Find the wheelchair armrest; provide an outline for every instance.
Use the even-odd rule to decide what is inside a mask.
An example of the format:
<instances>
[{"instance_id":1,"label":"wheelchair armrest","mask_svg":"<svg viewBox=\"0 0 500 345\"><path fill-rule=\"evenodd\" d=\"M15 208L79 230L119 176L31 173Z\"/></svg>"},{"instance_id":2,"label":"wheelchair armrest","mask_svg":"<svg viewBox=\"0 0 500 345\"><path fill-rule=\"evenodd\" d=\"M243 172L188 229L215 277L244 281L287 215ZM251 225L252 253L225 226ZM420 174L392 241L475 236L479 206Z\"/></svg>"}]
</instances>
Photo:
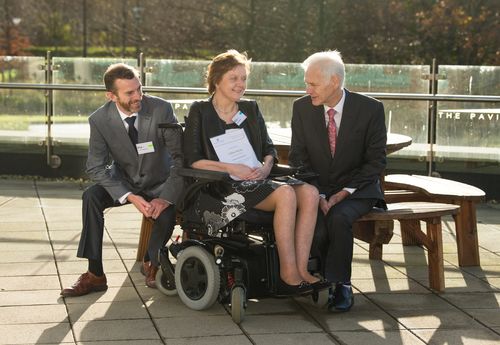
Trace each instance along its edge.
<instances>
[{"instance_id":1,"label":"wheelchair armrest","mask_svg":"<svg viewBox=\"0 0 500 345\"><path fill-rule=\"evenodd\" d=\"M167 129L178 129L182 130L185 125L183 124L185 123L162 123L158 124L159 129L160 128Z\"/></svg>"},{"instance_id":2,"label":"wheelchair armrest","mask_svg":"<svg viewBox=\"0 0 500 345\"><path fill-rule=\"evenodd\" d=\"M287 165L281 164L277 164L273 166L270 175L270 177L288 176L292 176L300 180L307 182L319 176L319 174L310 171L306 171L303 167L294 167Z\"/></svg>"},{"instance_id":3,"label":"wheelchair armrest","mask_svg":"<svg viewBox=\"0 0 500 345\"><path fill-rule=\"evenodd\" d=\"M212 181L227 181L231 180L229 174L222 172L201 169L187 168L174 168L175 172L180 176L186 177L190 177L196 179L200 179Z\"/></svg>"},{"instance_id":4,"label":"wheelchair armrest","mask_svg":"<svg viewBox=\"0 0 500 345\"><path fill-rule=\"evenodd\" d=\"M280 176L291 176L297 173L297 168L292 167L288 165L282 164L274 164L272 168L269 176L271 177Z\"/></svg>"}]
</instances>

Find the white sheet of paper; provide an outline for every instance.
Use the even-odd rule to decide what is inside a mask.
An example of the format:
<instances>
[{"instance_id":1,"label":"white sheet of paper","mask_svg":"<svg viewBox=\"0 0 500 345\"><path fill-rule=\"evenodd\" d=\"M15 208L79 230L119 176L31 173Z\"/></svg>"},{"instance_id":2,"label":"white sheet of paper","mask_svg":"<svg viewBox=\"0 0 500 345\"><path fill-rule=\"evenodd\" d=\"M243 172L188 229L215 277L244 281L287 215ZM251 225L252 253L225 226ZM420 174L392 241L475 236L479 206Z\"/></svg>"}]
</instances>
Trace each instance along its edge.
<instances>
[{"instance_id":1,"label":"white sheet of paper","mask_svg":"<svg viewBox=\"0 0 500 345\"><path fill-rule=\"evenodd\" d=\"M226 163L243 164L253 168L262 166L262 162L259 162L251 145L245 133L244 129L232 129L225 132L227 133L211 138L210 139L217 155L220 161ZM235 176L231 176L233 179L238 180Z\"/></svg>"}]
</instances>

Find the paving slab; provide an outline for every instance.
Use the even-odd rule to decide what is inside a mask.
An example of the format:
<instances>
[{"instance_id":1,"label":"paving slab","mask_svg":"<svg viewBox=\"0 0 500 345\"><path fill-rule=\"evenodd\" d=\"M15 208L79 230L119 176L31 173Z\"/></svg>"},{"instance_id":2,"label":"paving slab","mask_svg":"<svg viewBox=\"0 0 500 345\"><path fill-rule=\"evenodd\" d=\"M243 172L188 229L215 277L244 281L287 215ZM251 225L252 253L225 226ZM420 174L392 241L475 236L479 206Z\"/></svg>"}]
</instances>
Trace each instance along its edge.
<instances>
[{"instance_id":1,"label":"paving slab","mask_svg":"<svg viewBox=\"0 0 500 345\"><path fill-rule=\"evenodd\" d=\"M76 341L95 341L118 340L159 340L160 338L151 320L147 319L136 319L132 320L107 320L77 321L73 325Z\"/></svg>"},{"instance_id":2,"label":"paving slab","mask_svg":"<svg viewBox=\"0 0 500 345\"><path fill-rule=\"evenodd\" d=\"M72 322L76 322L98 320L119 320L150 319L145 307L139 299L132 301L127 301L123 302L119 301L85 304L69 304L68 307L69 317Z\"/></svg>"},{"instance_id":3,"label":"paving slab","mask_svg":"<svg viewBox=\"0 0 500 345\"><path fill-rule=\"evenodd\" d=\"M173 339L168 339L167 342L168 345L251 345L252 343L246 336L240 335L229 335L225 336L221 336L199 337L181 338ZM267 344L271 344L268 341Z\"/></svg>"},{"instance_id":4,"label":"paving slab","mask_svg":"<svg viewBox=\"0 0 500 345\"><path fill-rule=\"evenodd\" d=\"M30 305L22 306L18 305L12 306L6 306L0 307L0 324L25 324L48 323L54 323L67 322L67 314L65 304L54 304L52 305Z\"/></svg>"},{"instance_id":5,"label":"paving slab","mask_svg":"<svg viewBox=\"0 0 500 345\"><path fill-rule=\"evenodd\" d=\"M310 317L304 314L295 313L283 314L275 313L277 314L261 315L248 315L240 326L249 334L259 334L304 333L321 332L322 330L317 323Z\"/></svg>"},{"instance_id":6,"label":"paving slab","mask_svg":"<svg viewBox=\"0 0 500 345\"><path fill-rule=\"evenodd\" d=\"M243 334L240 328L234 323L229 315L202 315L204 316L161 318L156 319L157 325L162 337L166 338L168 343L168 339L175 338L200 337L234 335L241 335Z\"/></svg>"},{"instance_id":7,"label":"paving slab","mask_svg":"<svg viewBox=\"0 0 500 345\"><path fill-rule=\"evenodd\" d=\"M415 334L424 340L427 344L432 345L452 344L469 345L498 345L500 342L500 336L489 330L485 329L451 329L419 330L415 330Z\"/></svg>"},{"instance_id":8,"label":"paving slab","mask_svg":"<svg viewBox=\"0 0 500 345\"><path fill-rule=\"evenodd\" d=\"M56 275L43 275L39 276L9 276L5 277L0 275L0 291L21 291L25 290L27 291L38 290L36 291L45 290L55 290L60 289L59 277Z\"/></svg>"},{"instance_id":9,"label":"paving slab","mask_svg":"<svg viewBox=\"0 0 500 345\"><path fill-rule=\"evenodd\" d=\"M378 331L362 332L356 331L336 332L334 336L344 345L358 345L362 344L379 345L393 344L402 345L422 345L426 343L420 339L409 331L405 330L400 330L398 331ZM440 345L447 344L445 343L441 343Z\"/></svg>"},{"instance_id":10,"label":"paving slab","mask_svg":"<svg viewBox=\"0 0 500 345\"><path fill-rule=\"evenodd\" d=\"M4 291L0 292L0 306L17 306L42 305L59 304L64 303L59 298L60 293L60 289L55 289L53 290L41 290L19 291Z\"/></svg>"},{"instance_id":11,"label":"paving slab","mask_svg":"<svg viewBox=\"0 0 500 345\"><path fill-rule=\"evenodd\" d=\"M73 339L69 322L63 322L59 323L36 323L17 325L0 325L0 342L4 344L49 344L72 343Z\"/></svg>"},{"instance_id":12,"label":"paving slab","mask_svg":"<svg viewBox=\"0 0 500 345\"><path fill-rule=\"evenodd\" d=\"M323 345L340 344L337 342L327 334L323 333L281 333L279 334L258 334L250 336L254 343L260 345L265 345L269 344L278 345L287 345L291 344L310 345Z\"/></svg>"}]
</instances>

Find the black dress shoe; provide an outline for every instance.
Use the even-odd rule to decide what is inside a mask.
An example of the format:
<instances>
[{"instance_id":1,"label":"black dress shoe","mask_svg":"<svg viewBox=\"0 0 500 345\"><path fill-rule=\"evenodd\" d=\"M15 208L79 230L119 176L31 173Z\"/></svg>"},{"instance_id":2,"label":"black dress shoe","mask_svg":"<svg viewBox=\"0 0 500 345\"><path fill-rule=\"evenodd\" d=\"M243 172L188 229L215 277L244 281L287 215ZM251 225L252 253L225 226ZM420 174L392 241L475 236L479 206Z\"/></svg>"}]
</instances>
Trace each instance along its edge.
<instances>
[{"instance_id":1,"label":"black dress shoe","mask_svg":"<svg viewBox=\"0 0 500 345\"><path fill-rule=\"evenodd\" d=\"M296 285L290 285L286 283L279 278L278 281L277 286L276 297L287 297L307 294L313 291L312 285L306 281L302 281L300 284Z\"/></svg>"},{"instance_id":2,"label":"black dress shoe","mask_svg":"<svg viewBox=\"0 0 500 345\"><path fill-rule=\"evenodd\" d=\"M343 284L336 284L335 290L331 296L331 300L329 297L328 310L331 312L345 312L350 310L354 303L354 299L351 285L350 287Z\"/></svg>"}]
</instances>

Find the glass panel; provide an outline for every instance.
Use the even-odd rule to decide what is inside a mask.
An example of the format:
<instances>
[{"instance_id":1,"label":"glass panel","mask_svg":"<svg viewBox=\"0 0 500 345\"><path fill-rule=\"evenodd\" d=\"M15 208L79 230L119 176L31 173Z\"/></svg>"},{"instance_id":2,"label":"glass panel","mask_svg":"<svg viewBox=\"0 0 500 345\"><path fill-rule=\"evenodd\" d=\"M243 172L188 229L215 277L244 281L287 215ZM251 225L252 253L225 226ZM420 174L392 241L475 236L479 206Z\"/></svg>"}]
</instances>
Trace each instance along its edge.
<instances>
[{"instance_id":1,"label":"glass panel","mask_svg":"<svg viewBox=\"0 0 500 345\"><path fill-rule=\"evenodd\" d=\"M43 153L43 147L38 145L45 139L47 134L45 124L45 92L40 90L24 90L0 89L0 142L1 152L15 153L18 152L28 152ZM44 57L20 57L0 56L0 82L5 83L20 83L35 84L44 83L45 79L45 71L39 67L44 65Z\"/></svg>"},{"instance_id":2,"label":"glass panel","mask_svg":"<svg viewBox=\"0 0 500 345\"><path fill-rule=\"evenodd\" d=\"M435 152L437 161L440 170L451 170L457 172L472 172L472 170L478 170L477 172L499 173L500 151L500 103L442 102L438 102L438 108Z\"/></svg>"},{"instance_id":3,"label":"glass panel","mask_svg":"<svg viewBox=\"0 0 500 345\"><path fill-rule=\"evenodd\" d=\"M428 93L428 81L421 76L429 73L429 66L394 65L359 65L347 64L346 69L346 87L352 91L367 92ZM395 157L424 161L428 149L427 138L427 112L428 106L426 101L400 101L384 100L387 126L390 132L402 134L412 137L414 144L394 154ZM146 86L195 87L205 87L204 78L208 61L159 60L147 59ZM299 63L253 62L248 82L248 89L283 90L305 90L303 71ZM261 96L257 97L251 96L257 101L276 144L289 142L292 107L295 97ZM166 98L172 103L178 119L182 122L188 113L189 107L193 100L207 98L209 94L167 94L157 93L156 95Z\"/></svg>"},{"instance_id":4,"label":"glass panel","mask_svg":"<svg viewBox=\"0 0 500 345\"><path fill-rule=\"evenodd\" d=\"M172 60L166 60L148 59L146 62L147 71L146 76L146 81L145 85L150 86L179 87L204 87L204 77L209 61Z\"/></svg>"},{"instance_id":5,"label":"glass panel","mask_svg":"<svg viewBox=\"0 0 500 345\"><path fill-rule=\"evenodd\" d=\"M482 95L500 95L500 67L496 66L450 66L444 65L439 67L439 74L442 76L438 82L438 90L440 94Z\"/></svg>"},{"instance_id":6,"label":"glass panel","mask_svg":"<svg viewBox=\"0 0 500 345\"><path fill-rule=\"evenodd\" d=\"M407 93L428 94L429 83L423 76L430 73L430 66L408 65L346 65L346 86L349 90L360 92ZM387 132L410 136L412 140L412 145L392 154L389 158L408 159L414 162L415 158L422 161L428 149L427 138L427 131L428 105L426 101L413 101L383 100L386 117ZM422 170L426 165L422 164Z\"/></svg>"},{"instance_id":7,"label":"glass panel","mask_svg":"<svg viewBox=\"0 0 500 345\"><path fill-rule=\"evenodd\" d=\"M56 147L55 149L57 154L68 153L75 153L86 154L89 134L89 129L87 117L106 102L105 91L53 91L54 105L54 117L52 129L53 137L56 141ZM131 59L89 58L73 58L57 57L52 59L55 67L53 75L53 84L79 84L103 86L102 78L105 71L110 64L121 62L137 67L137 60Z\"/></svg>"},{"instance_id":8,"label":"glass panel","mask_svg":"<svg viewBox=\"0 0 500 345\"><path fill-rule=\"evenodd\" d=\"M498 166L500 159L500 102L438 102L436 141L435 151L438 170L451 170L455 172L473 172L498 174L500 170ZM440 94L489 95L500 95L500 67L486 66L440 66L439 73L443 79L439 80L438 89Z\"/></svg>"}]
</instances>

